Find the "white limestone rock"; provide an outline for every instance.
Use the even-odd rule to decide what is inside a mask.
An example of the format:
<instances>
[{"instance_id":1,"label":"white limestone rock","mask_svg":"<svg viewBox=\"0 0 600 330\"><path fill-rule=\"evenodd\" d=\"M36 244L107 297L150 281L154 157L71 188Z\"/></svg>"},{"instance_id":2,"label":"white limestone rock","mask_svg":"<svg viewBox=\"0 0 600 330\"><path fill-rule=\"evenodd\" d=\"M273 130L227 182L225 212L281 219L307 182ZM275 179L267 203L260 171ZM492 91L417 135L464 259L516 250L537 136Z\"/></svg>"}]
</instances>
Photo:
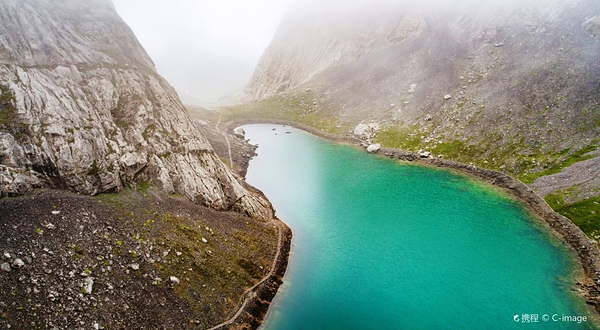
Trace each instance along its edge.
<instances>
[{"instance_id":1,"label":"white limestone rock","mask_svg":"<svg viewBox=\"0 0 600 330\"><path fill-rule=\"evenodd\" d=\"M367 147L367 152L370 153L377 153L381 148L381 144L372 144Z\"/></svg>"},{"instance_id":2,"label":"white limestone rock","mask_svg":"<svg viewBox=\"0 0 600 330\"><path fill-rule=\"evenodd\" d=\"M370 128L368 125L364 124L360 123L362 124L357 125L353 131L353 134L358 137L362 137L367 136L370 134Z\"/></svg>"},{"instance_id":3,"label":"white limestone rock","mask_svg":"<svg viewBox=\"0 0 600 330\"><path fill-rule=\"evenodd\" d=\"M168 192L177 192L192 200L219 210L235 210L257 218L271 217L271 211L266 200L245 188L240 179L220 161L207 140L187 113L175 91L155 70L154 64L128 27L117 14L109 0L91 0L87 2L60 0L54 1L24 0L0 2L0 50L0 87L13 95L10 105L15 107L16 115L7 126L28 127L17 139L10 128L0 127L0 196L26 194L38 187L59 185L83 194L93 194L116 190L144 181L156 183Z\"/></svg>"}]
</instances>

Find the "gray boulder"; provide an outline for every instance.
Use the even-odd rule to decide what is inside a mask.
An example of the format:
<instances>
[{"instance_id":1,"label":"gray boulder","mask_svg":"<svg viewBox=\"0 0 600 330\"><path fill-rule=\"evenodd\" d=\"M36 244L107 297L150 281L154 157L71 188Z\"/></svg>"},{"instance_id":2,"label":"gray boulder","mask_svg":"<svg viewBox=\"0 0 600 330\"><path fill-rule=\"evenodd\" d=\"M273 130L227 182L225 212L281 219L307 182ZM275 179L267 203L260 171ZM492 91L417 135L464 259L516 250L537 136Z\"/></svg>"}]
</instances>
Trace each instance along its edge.
<instances>
[{"instance_id":1,"label":"gray boulder","mask_svg":"<svg viewBox=\"0 0 600 330\"><path fill-rule=\"evenodd\" d=\"M236 127L233 132L234 136L235 136L241 139L245 139L245 132L243 128L239 127Z\"/></svg>"},{"instance_id":2,"label":"gray boulder","mask_svg":"<svg viewBox=\"0 0 600 330\"><path fill-rule=\"evenodd\" d=\"M353 131L353 134L358 137L365 137L369 135L371 131L368 125L364 124L358 124Z\"/></svg>"},{"instance_id":3,"label":"gray boulder","mask_svg":"<svg viewBox=\"0 0 600 330\"><path fill-rule=\"evenodd\" d=\"M381 144L372 144L367 147L367 152L370 153L377 153L381 148Z\"/></svg>"}]
</instances>

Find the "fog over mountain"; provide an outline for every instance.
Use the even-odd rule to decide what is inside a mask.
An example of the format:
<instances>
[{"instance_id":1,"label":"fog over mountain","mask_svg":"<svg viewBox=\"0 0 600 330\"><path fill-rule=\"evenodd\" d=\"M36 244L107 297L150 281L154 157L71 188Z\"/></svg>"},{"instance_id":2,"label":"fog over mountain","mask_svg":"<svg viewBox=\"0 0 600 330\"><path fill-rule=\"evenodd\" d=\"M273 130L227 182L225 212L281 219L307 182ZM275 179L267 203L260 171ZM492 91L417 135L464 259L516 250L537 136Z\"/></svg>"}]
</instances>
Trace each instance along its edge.
<instances>
[{"instance_id":1,"label":"fog over mountain","mask_svg":"<svg viewBox=\"0 0 600 330\"><path fill-rule=\"evenodd\" d=\"M508 172L526 181L532 181L575 154L596 150L600 126L600 3L596 0L553 0L482 2L467 0L452 2L437 0L415 1L306 1L296 2L281 23L273 40L262 57L244 95L246 109L254 109L263 115L302 121L328 131L346 134L359 124L375 123L382 128L374 142L416 152L425 150L446 157ZM563 182L563 188L575 183L576 195L585 197L592 193L600 180L597 176L587 175L567 184L554 177L547 182ZM536 183L536 190L549 192Z\"/></svg>"},{"instance_id":2,"label":"fog over mountain","mask_svg":"<svg viewBox=\"0 0 600 330\"><path fill-rule=\"evenodd\" d=\"M177 89L184 103L200 105L214 105L220 98L240 93L248 81L261 54L270 41L288 5L289 0L257 0L253 1L233 0L218 1L202 0L184 0L162 1L156 0L113 0L114 4L118 12L132 29L155 63L159 72Z\"/></svg>"}]
</instances>

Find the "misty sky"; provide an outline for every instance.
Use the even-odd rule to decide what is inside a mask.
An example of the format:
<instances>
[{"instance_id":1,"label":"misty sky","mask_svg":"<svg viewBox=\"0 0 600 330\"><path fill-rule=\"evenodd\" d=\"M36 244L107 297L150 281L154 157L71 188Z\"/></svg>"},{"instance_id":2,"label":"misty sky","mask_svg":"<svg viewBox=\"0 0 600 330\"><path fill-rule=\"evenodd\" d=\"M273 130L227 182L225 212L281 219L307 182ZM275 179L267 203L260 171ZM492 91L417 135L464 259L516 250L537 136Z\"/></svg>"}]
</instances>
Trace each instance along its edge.
<instances>
[{"instance_id":1,"label":"misty sky","mask_svg":"<svg viewBox=\"0 0 600 330\"><path fill-rule=\"evenodd\" d=\"M260 56L271 40L291 1L285 0L113 0L117 11L131 28L154 61L158 70L171 84L200 98L207 103L215 102L222 96L241 92L251 75ZM185 103L190 103L188 97L182 95Z\"/></svg>"}]
</instances>

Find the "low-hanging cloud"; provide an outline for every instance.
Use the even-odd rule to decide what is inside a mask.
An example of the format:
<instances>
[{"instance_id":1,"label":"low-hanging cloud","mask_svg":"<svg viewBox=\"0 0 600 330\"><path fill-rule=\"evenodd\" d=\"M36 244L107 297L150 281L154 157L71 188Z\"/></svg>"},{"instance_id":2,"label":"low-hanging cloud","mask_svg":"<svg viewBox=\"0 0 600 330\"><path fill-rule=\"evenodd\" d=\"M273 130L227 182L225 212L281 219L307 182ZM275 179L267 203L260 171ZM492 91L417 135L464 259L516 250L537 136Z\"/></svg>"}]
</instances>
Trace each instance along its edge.
<instances>
[{"instance_id":1,"label":"low-hanging cloud","mask_svg":"<svg viewBox=\"0 0 600 330\"><path fill-rule=\"evenodd\" d=\"M500 14L509 15L515 7L533 7L551 12L554 6L577 5L578 0L496 0L492 1L470 0L221 0L113 0L117 11L131 27L156 64L159 71L181 92L185 91L201 99L204 105L216 104L224 96L229 96L242 92L250 78L261 55L272 39L281 21L304 21L303 15L315 16L322 15L324 20L340 19L346 22L359 21L372 14L376 17L380 14L403 10L414 10L424 13L431 13L448 11L471 12L483 21L493 20Z\"/></svg>"},{"instance_id":2,"label":"low-hanging cloud","mask_svg":"<svg viewBox=\"0 0 600 330\"><path fill-rule=\"evenodd\" d=\"M241 92L251 75L257 62L263 51L268 45L291 0L215 0L113 0L116 10L130 26L155 63L159 72L181 91L185 91L201 99L206 106L218 101L221 97Z\"/></svg>"}]
</instances>

